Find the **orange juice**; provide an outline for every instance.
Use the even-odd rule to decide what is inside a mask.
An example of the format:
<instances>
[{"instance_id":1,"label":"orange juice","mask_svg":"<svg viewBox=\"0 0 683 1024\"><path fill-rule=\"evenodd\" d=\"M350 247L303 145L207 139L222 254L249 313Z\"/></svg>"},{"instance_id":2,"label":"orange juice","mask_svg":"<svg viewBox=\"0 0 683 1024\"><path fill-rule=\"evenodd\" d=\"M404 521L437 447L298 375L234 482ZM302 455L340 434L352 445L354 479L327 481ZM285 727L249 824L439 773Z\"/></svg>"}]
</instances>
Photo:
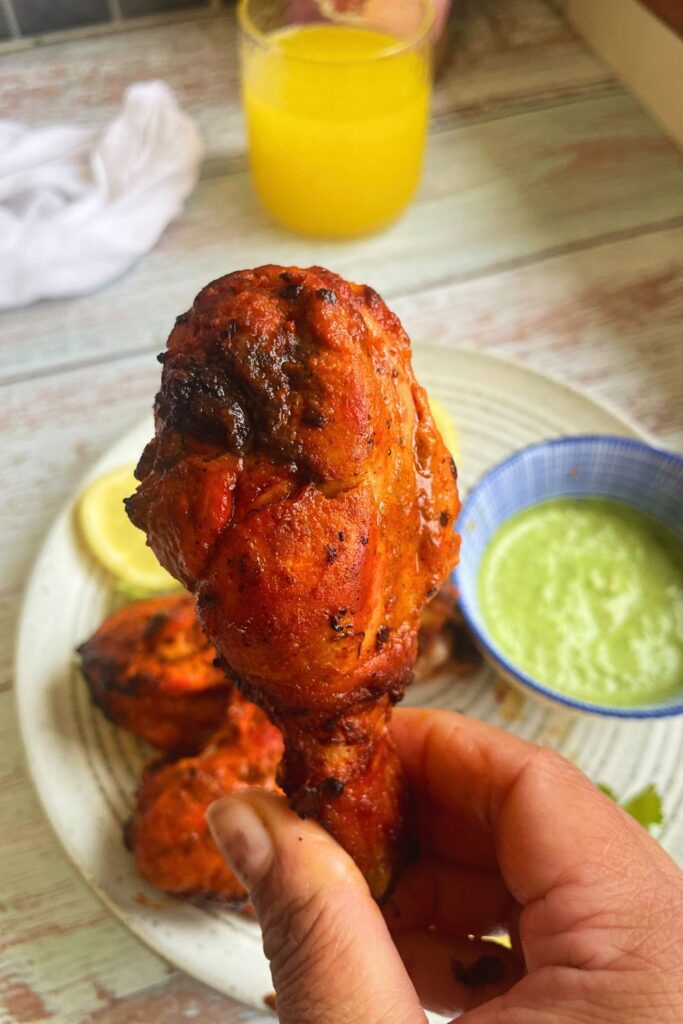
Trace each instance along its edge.
<instances>
[{"instance_id":1,"label":"orange juice","mask_svg":"<svg viewBox=\"0 0 683 1024\"><path fill-rule=\"evenodd\" d=\"M420 178L428 116L430 89L428 49L402 49L400 41L383 33L344 25L322 24L282 30L267 37L268 46L244 46L243 91L253 181L266 208L278 221L300 233L321 237L347 237L371 232L392 221L411 199Z\"/></svg>"}]
</instances>

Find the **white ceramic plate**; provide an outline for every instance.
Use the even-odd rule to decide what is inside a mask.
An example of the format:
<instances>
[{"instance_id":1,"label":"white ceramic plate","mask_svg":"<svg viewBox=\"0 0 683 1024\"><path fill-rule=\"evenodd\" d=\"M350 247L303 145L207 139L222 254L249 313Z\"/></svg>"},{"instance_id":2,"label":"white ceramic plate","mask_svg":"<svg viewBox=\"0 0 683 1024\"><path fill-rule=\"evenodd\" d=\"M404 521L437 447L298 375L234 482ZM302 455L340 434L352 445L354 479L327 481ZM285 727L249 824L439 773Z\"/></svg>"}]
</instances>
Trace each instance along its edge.
<instances>
[{"instance_id":1,"label":"white ceramic plate","mask_svg":"<svg viewBox=\"0 0 683 1024\"><path fill-rule=\"evenodd\" d=\"M226 994L259 1008L272 987L256 924L216 907L188 905L159 895L141 882L121 839L122 825L129 815L142 765L150 754L143 744L109 724L90 702L74 662L74 648L94 631L112 604L109 578L84 554L74 531L72 501L57 519L38 558L24 601L17 651L17 694L20 722L31 773L49 819L69 856L96 893L138 936L176 966ZM579 763L594 780L607 783L622 797L653 780L664 796L666 819L658 838L683 863L683 719L642 723L576 718L537 705L495 684L490 670L484 667L474 678L455 680L446 676L412 688L406 702L454 708L556 748ZM451 413L460 430L462 453L459 478L464 492L486 468L515 449L552 436L577 433L606 433L643 437L641 432L618 414L548 378L517 365L473 352L420 346L413 355L419 379ZM89 472L86 480L118 465L135 461L153 430L150 416L119 440Z\"/></svg>"}]
</instances>

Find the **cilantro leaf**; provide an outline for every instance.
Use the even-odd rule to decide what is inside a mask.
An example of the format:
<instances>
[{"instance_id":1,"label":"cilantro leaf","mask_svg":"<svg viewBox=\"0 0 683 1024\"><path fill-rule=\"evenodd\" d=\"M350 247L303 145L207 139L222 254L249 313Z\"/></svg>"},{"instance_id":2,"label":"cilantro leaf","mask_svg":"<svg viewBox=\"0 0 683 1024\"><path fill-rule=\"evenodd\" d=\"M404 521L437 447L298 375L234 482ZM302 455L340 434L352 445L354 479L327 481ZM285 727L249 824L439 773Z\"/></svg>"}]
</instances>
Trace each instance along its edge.
<instances>
[{"instance_id":1,"label":"cilantro leaf","mask_svg":"<svg viewBox=\"0 0 683 1024\"><path fill-rule=\"evenodd\" d=\"M663 806L661 797L655 785L649 784L626 800L619 800L611 787L603 783L598 783L598 788L621 807L645 828L649 829L654 825L663 823Z\"/></svg>"},{"instance_id":2,"label":"cilantro leaf","mask_svg":"<svg viewBox=\"0 0 683 1024\"><path fill-rule=\"evenodd\" d=\"M655 786L650 784L622 804L623 809L639 822L642 826L648 829L655 824L661 824L663 820L663 810L661 798Z\"/></svg>"}]
</instances>

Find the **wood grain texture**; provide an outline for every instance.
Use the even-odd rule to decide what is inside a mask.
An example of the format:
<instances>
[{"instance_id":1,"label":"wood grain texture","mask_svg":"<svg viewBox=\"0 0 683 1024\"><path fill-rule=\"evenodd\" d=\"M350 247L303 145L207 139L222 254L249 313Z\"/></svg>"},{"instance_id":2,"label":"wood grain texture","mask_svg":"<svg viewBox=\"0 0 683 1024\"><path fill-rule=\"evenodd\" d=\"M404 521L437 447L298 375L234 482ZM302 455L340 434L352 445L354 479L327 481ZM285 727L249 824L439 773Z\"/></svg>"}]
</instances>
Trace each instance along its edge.
<instances>
[{"instance_id":1,"label":"wood grain texture","mask_svg":"<svg viewBox=\"0 0 683 1024\"><path fill-rule=\"evenodd\" d=\"M397 299L393 304L414 342L472 347L522 361L620 408L674 450L683 450L683 225L671 229L575 251L526 266L446 285Z\"/></svg>"},{"instance_id":2,"label":"wood grain texture","mask_svg":"<svg viewBox=\"0 0 683 1024\"><path fill-rule=\"evenodd\" d=\"M262 1020L265 1012L257 1014L234 1005L230 1007L227 1000L214 991L193 981L181 974L175 974L170 981L155 985L138 992L130 998L112 999L104 1006L84 1017L81 1024L151 1024L177 1024L181 1022L197 1021L201 1024L246 1024L250 1020Z\"/></svg>"},{"instance_id":3,"label":"wood grain texture","mask_svg":"<svg viewBox=\"0 0 683 1024\"><path fill-rule=\"evenodd\" d=\"M50 831L27 778L17 734L12 695L0 692L0 799L2 806L2 927L0 934L0 1021L23 1022L46 1019L78 1020L80 1014L102 1005L102 993L127 993L167 977L165 964L134 940L85 886L63 854Z\"/></svg>"},{"instance_id":4,"label":"wood grain texture","mask_svg":"<svg viewBox=\"0 0 683 1024\"><path fill-rule=\"evenodd\" d=\"M0 81L0 118L9 117L35 124L69 121L102 124L115 114L127 85L137 81L161 77L174 89L182 106L200 122L210 162L243 161L244 137L238 98L238 67L235 26L231 10L226 10L219 18L160 26L118 35L106 35L4 56ZM464 6L453 23L453 54L435 97L434 109L437 125L452 115L464 120L496 115L501 111L543 105L584 95L619 89L612 74L584 49L562 21L542 0L488 0Z\"/></svg>"},{"instance_id":5,"label":"wood grain texture","mask_svg":"<svg viewBox=\"0 0 683 1024\"><path fill-rule=\"evenodd\" d=\"M36 544L81 476L85 467L109 444L148 409L158 381L158 365L151 354L144 357L134 357L104 369L100 366L26 381L3 389L0 425L4 444L11 455L7 466L0 476L6 480L12 475L16 481L4 505L0 536L3 544L3 582L6 589L16 591L25 581L35 552Z\"/></svg>"},{"instance_id":6,"label":"wood grain texture","mask_svg":"<svg viewBox=\"0 0 683 1024\"><path fill-rule=\"evenodd\" d=\"M0 1021L19 1022L56 1018L70 1022L123 994L166 978L168 969L160 959L136 942L88 890L62 853L45 820L25 770L11 691L0 686L0 820L3 824L0 845ZM138 360L133 367L125 367L121 375L89 373L86 379L79 373L25 383L3 392L1 433L9 461L4 479L16 479L2 517L3 591L0 595L0 650L2 654L2 681L8 681L14 632L20 596L39 540L86 464L136 417L147 402L157 374L151 362L145 373ZM53 440L46 445L43 430L52 423ZM40 415L38 402L45 402L45 415Z\"/></svg>"},{"instance_id":7,"label":"wood grain texture","mask_svg":"<svg viewBox=\"0 0 683 1024\"><path fill-rule=\"evenodd\" d=\"M524 109L555 105L585 96L620 91L621 87L608 69L591 55L568 29L565 21L543 0L458 0L450 24L451 42L449 59L440 77L433 101L433 127L449 126L456 118L458 122L501 116Z\"/></svg>"},{"instance_id":8,"label":"wood grain texture","mask_svg":"<svg viewBox=\"0 0 683 1024\"><path fill-rule=\"evenodd\" d=\"M369 281L388 299L456 278L473 277L581 246L597 238L637 233L683 216L683 169L678 152L628 95L619 94L552 109L545 109L440 132L431 138L424 180L416 202L398 224L382 234L351 243L322 243L294 237L271 224L258 204L246 173L203 180L189 203L184 216L170 226L157 248L120 280L92 296L69 301L38 304L17 315L0 316L0 381L75 364L119 357L127 352L160 350L177 313L188 307L203 284L231 270L272 261L306 266L318 262L356 280Z\"/></svg>"},{"instance_id":9,"label":"wood grain texture","mask_svg":"<svg viewBox=\"0 0 683 1024\"><path fill-rule=\"evenodd\" d=\"M169 228L158 247L118 282L88 298L44 304L0 316L0 484L5 499L0 528L3 573L0 591L0 1022L14 1024L48 1020L66 1024L180 1024L194 1019L227 1024L262 1019L175 972L128 934L94 898L58 848L27 780L12 703L11 653L21 592L41 538L88 463L149 408L160 370L154 358L174 318L207 280L235 267L268 261L322 263L382 290L404 321L415 342L470 346L516 358L617 404L671 446L683 450L680 382L683 377L683 174L678 154L650 119L542 0L471 0L454 23L454 54L435 96L432 141L419 200L400 223L383 235L347 245L321 245L294 238L269 224L253 198L246 174L231 17L81 41L8 56L0 63L0 114L32 121L80 120L102 123L111 117L128 82L163 76L201 123L209 154L205 177L182 217Z\"/></svg>"}]
</instances>

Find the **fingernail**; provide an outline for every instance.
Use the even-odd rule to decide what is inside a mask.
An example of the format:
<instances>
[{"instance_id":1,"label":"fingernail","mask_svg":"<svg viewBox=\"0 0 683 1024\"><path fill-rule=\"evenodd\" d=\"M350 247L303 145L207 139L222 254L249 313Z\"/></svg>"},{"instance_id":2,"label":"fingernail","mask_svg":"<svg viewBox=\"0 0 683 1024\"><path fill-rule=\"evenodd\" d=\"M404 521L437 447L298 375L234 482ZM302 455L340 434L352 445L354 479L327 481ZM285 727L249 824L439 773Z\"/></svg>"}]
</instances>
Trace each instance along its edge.
<instances>
[{"instance_id":1,"label":"fingernail","mask_svg":"<svg viewBox=\"0 0 683 1024\"><path fill-rule=\"evenodd\" d=\"M246 800L238 796L229 796L216 801L207 808L206 816L210 831L221 853L237 877L249 891L263 878L273 858L273 846L270 834L258 815Z\"/></svg>"}]
</instances>

